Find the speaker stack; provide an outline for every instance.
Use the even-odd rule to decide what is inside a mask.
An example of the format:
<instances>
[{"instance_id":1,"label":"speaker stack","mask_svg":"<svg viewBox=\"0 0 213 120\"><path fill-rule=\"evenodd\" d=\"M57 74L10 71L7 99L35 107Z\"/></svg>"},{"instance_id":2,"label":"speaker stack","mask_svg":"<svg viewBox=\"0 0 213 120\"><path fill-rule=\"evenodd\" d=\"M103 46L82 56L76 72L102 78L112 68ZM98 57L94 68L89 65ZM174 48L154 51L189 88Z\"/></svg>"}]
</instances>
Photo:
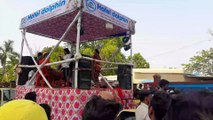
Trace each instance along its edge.
<instances>
[{"instance_id":1,"label":"speaker stack","mask_svg":"<svg viewBox=\"0 0 213 120\"><path fill-rule=\"evenodd\" d=\"M78 78L78 88L81 89L87 89L87 90L91 88L92 72L92 61L84 59L80 59L79 62Z\"/></svg>"},{"instance_id":2,"label":"speaker stack","mask_svg":"<svg viewBox=\"0 0 213 120\"><path fill-rule=\"evenodd\" d=\"M22 71L19 75L18 81L18 85L24 85L28 79L28 73L34 68L22 68ZM21 63L21 65L34 65L34 63L31 57L29 56L22 56Z\"/></svg>"},{"instance_id":3,"label":"speaker stack","mask_svg":"<svg viewBox=\"0 0 213 120\"><path fill-rule=\"evenodd\" d=\"M131 89L132 87L132 66L130 65L118 65L118 68L117 79L119 83L119 87L123 89Z\"/></svg>"}]
</instances>

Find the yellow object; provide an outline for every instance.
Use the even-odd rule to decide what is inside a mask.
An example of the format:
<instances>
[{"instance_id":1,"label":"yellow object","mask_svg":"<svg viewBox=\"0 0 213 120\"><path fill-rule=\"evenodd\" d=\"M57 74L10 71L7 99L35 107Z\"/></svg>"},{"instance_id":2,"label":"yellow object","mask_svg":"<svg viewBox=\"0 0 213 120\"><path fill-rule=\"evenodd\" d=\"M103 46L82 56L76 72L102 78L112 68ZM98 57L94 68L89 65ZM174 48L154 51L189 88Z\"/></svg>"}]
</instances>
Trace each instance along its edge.
<instances>
[{"instance_id":1,"label":"yellow object","mask_svg":"<svg viewBox=\"0 0 213 120\"><path fill-rule=\"evenodd\" d=\"M135 112L137 110L135 109L125 109L120 112Z\"/></svg>"},{"instance_id":2,"label":"yellow object","mask_svg":"<svg viewBox=\"0 0 213 120\"><path fill-rule=\"evenodd\" d=\"M29 100L14 100L7 103L0 107L0 120L48 120L47 116L44 109L41 106L34 102Z\"/></svg>"},{"instance_id":3,"label":"yellow object","mask_svg":"<svg viewBox=\"0 0 213 120\"><path fill-rule=\"evenodd\" d=\"M140 104L140 100L139 99L135 99L134 101L133 99L133 104L138 105Z\"/></svg>"}]
</instances>

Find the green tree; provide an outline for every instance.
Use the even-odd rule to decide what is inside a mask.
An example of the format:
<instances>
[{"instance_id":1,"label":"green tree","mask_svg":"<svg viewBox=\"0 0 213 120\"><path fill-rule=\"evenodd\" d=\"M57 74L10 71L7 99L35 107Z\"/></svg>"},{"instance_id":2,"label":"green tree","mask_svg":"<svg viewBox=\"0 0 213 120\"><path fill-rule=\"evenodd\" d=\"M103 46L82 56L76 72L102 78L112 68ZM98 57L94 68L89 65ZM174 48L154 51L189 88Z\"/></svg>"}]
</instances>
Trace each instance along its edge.
<instances>
[{"instance_id":1,"label":"green tree","mask_svg":"<svg viewBox=\"0 0 213 120\"><path fill-rule=\"evenodd\" d=\"M8 70L9 72L12 68L9 67L10 64L12 66L18 63L18 55L19 57L18 53L16 53L13 49L13 45L14 41L10 40L6 41L4 41L3 46L0 47L0 59L2 67L2 76L3 78L1 79L6 80L10 79L7 77L11 75L9 74L8 76Z\"/></svg>"},{"instance_id":2,"label":"green tree","mask_svg":"<svg viewBox=\"0 0 213 120\"><path fill-rule=\"evenodd\" d=\"M134 54L132 58L134 66L134 68L149 68L150 66L148 62L144 59L140 53L135 53L137 54ZM130 57L129 55L128 60L130 63Z\"/></svg>"},{"instance_id":3,"label":"green tree","mask_svg":"<svg viewBox=\"0 0 213 120\"><path fill-rule=\"evenodd\" d=\"M99 49L100 51L100 55L101 59L105 61L120 62L127 62L124 54L120 52L122 51L119 49L122 44L121 37L116 37L118 38L103 39L105 40L94 41L81 44L80 51L82 54L87 55L92 57L95 49ZM112 75L116 74L116 70L106 70L101 72L104 75ZM115 67L118 65L114 65L106 64L102 63L102 68L110 68ZM117 52L117 53L113 58L111 57L116 50Z\"/></svg>"},{"instance_id":4,"label":"green tree","mask_svg":"<svg viewBox=\"0 0 213 120\"><path fill-rule=\"evenodd\" d=\"M55 51L54 51L50 57L50 62L53 62L60 61L60 57L58 56L62 55L63 57L64 53L64 48L62 46L58 46L60 47L57 47ZM55 46L50 46L52 47L47 47L43 48L43 50L41 51L49 53L54 47ZM55 68L59 65L53 65L50 67Z\"/></svg>"},{"instance_id":5,"label":"green tree","mask_svg":"<svg viewBox=\"0 0 213 120\"><path fill-rule=\"evenodd\" d=\"M186 64L183 64L185 72L188 73L193 73L205 75L213 75L213 48L208 49L210 50L203 50L197 53L199 55L196 55L190 58L190 63Z\"/></svg>"}]
</instances>

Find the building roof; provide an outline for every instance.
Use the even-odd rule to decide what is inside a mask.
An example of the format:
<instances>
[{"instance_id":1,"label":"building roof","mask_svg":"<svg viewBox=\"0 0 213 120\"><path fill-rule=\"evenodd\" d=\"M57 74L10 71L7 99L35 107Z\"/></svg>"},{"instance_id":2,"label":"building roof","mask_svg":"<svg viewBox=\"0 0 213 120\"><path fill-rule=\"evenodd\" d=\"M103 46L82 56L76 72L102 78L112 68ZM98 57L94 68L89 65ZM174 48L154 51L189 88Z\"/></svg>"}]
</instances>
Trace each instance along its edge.
<instances>
[{"instance_id":1,"label":"building roof","mask_svg":"<svg viewBox=\"0 0 213 120\"><path fill-rule=\"evenodd\" d=\"M152 69L146 68L148 69L133 69L133 72L136 73L154 73L152 74L159 73L157 74L164 73L181 73L179 74L183 73L182 74L184 73L183 69Z\"/></svg>"}]
</instances>

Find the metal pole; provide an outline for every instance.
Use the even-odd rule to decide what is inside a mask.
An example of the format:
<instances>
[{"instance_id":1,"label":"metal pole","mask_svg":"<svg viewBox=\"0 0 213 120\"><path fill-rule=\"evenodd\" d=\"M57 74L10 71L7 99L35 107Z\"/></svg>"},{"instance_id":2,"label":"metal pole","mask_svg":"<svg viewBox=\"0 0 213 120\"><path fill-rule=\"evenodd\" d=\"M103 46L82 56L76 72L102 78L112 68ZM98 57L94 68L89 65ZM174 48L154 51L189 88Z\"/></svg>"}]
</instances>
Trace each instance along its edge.
<instances>
[{"instance_id":1,"label":"metal pole","mask_svg":"<svg viewBox=\"0 0 213 120\"><path fill-rule=\"evenodd\" d=\"M21 64L22 57L23 53L24 42L24 38L22 37L21 49L19 59L19 64ZM18 84L19 74L17 74L16 85L17 87ZM24 36L25 36L26 30L24 29L22 33L23 35Z\"/></svg>"},{"instance_id":2,"label":"metal pole","mask_svg":"<svg viewBox=\"0 0 213 120\"><path fill-rule=\"evenodd\" d=\"M41 69L42 67L43 69L44 65L51 55L56 49L62 41L70 29L74 24L80 15L80 10L78 13L68 27L65 32L59 40L59 41L56 45L51 51L43 62L40 66ZM36 75L34 74L32 78L31 79L31 80L35 78ZM38 73L38 71L35 72Z\"/></svg>"},{"instance_id":3,"label":"metal pole","mask_svg":"<svg viewBox=\"0 0 213 120\"><path fill-rule=\"evenodd\" d=\"M133 47L132 40L132 35L130 38L130 43L131 47L130 52L130 58L131 62L130 60L131 64L133 64L133 49L132 51ZM131 70L131 88L133 92L133 72L134 64L133 67Z\"/></svg>"},{"instance_id":4,"label":"metal pole","mask_svg":"<svg viewBox=\"0 0 213 120\"><path fill-rule=\"evenodd\" d=\"M51 55L56 49L62 41L66 36L70 29L75 23L76 21L79 17L81 13L80 10L78 13L68 27L62 36L59 40L59 41L56 45L51 51L41 65L40 64L41 68L42 68L46 62L50 57Z\"/></svg>"},{"instance_id":5,"label":"metal pole","mask_svg":"<svg viewBox=\"0 0 213 120\"><path fill-rule=\"evenodd\" d=\"M105 77L100 73L100 75L103 79L106 84L111 88L109 89L113 89L113 88L109 83Z\"/></svg>"},{"instance_id":6,"label":"metal pole","mask_svg":"<svg viewBox=\"0 0 213 120\"><path fill-rule=\"evenodd\" d=\"M51 85L49 83L46 78L43 74L41 70L34 57L33 58L33 54L26 39L24 35L23 37L24 39L29 52L30 52L31 57L36 66L37 69L40 74L48 86L49 88L53 89Z\"/></svg>"},{"instance_id":7,"label":"metal pole","mask_svg":"<svg viewBox=\"0 0 213 120\"><path fill-rule=\"evenodd\" d=\"M130 38L130 43L131 47L130 52L130 59L132 61L130 61L132 65L133 61L133 57L132 59L133 55L133 51L132 48L133 50L132 39L132 35Z\"/></svg>"},{"instance_id":8,"label":"metal pole","mask_svg":"<svg viewBox=\"0 0 213 120\"><path fill-rule=\"evenodd\" d=\"M77 27L77 31L76 46L76 52L75 57L77 58L77 56L80 56L79 48L80 46L80 37L81 23L81 14L80 17L78 19ZM78 83L77 85L78 79L78 63L79 59L77 59L76 58L75 65L75 77L74 81L75 79L74 84L74 88L78 88Z\"/></svg>"}]
</instances>

